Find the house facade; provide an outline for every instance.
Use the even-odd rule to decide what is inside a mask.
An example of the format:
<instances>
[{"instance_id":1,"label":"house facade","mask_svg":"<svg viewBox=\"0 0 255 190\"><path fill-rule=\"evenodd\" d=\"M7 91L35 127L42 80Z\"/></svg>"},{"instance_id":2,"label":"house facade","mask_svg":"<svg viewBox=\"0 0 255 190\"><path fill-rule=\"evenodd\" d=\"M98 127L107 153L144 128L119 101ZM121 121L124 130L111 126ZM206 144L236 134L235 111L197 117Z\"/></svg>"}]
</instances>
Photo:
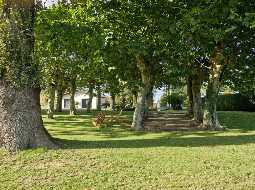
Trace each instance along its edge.
<instances>
[{"instance_id":1,"label":"house facade","mask_svg":"<svg viewBox=\"0 0 255 190\"><path fill-rule=\"evenodd\" d=\"M76 109L87 109L89 100L89 96L86 92L82 91L77 91L75 94L75 101ZM62 106L63 110L67 110L70 109L70 102L71 96L68 94L64 94L62 100ZM92 102L92 109L97 109L98 99L97 97L93 97ZM106 105L104 104L108 103L108 98L106 96L102 95L101 100L101 105Z\"/></svg>"}]
</instances>

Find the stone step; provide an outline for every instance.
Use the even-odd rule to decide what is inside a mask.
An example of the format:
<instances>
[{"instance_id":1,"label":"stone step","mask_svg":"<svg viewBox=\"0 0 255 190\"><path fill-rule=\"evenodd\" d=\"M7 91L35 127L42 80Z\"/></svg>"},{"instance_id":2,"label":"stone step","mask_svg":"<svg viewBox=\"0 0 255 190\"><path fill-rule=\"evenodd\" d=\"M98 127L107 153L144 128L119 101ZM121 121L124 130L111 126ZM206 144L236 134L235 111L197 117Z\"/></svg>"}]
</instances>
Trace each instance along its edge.
<instances>
[{"instance_id":1,"label":"stone step","mask_svg":"<svg viewBox=\"0 0 255 190\"><path fill-rule=\"evenodd\" d=\"M144 126L147 130L152 131L188 131L197 130L197 125L194 121L189 118L183 113L165 113L151 112L149 115L149 116L144 123Z\"/></svg>"},{"instance_id":2,"label":"stone step","mask_svg":"<svg viewBox=\"0 0 255 190\"><path fill-rule=\"evenodd\" d=\"M171 128L174 127L172 128L177 127L189 127L192 125L189 123L170 123L172 124L169 123L164 125L166 126L164 127L169 128Z\"/></svg>"},{"instance_id":3,"label":"stone step","mask_svg":"<svg viewBox=\"0 0 255 190\"><path fill-rule=\"evenodd\" d=\"M149 126L145 127L146 130L151 131L194 131L199 129L195 127L179 127L181 126L175 127L147 127Z\"/></svg>"},{"instance_id":4,"label":"stone step","mask_svg":"<svg viewBox=\"0 0 255 190\"><path fill-rule=\"evenodd\" d=\"M186 118L186 115L148 115L148 118Z\"/></svg>"},{"instance_id":5,"label":"stone step","mask_svg":"<svg viewBox=\"0 0 255 190\"><path fill-rule=\"evenodd\" d=\"M184 122L188 122L193 121L187 118L147 118L146 121L151 122L171 122L169 123L174 122L180 121Z\"/></svg>"},{"instance_id":6,"label":"stone step","mask_svg":"<svg viewBox=\"0 0 255 190\"><path fill-rule=\"evenodd\" d=\"M174 127L176 128L172 127L174 128L160 128L159 132L160 131L196 131L199 129L195 127Z\"/></svg>"},{"instance_id":7,"label":"stone step","mask_svg":"<svg viewBox=\"0 0 255 190\"><path fill-rule=\"evenodd\" d=\"M183 123L184 122L176 123L159 123L145 122L144 124L145 128L148 127L164 127L168 128L175 127L190 127L195 126L191 123L187 122Z\"/></svg>"}]
</instances>

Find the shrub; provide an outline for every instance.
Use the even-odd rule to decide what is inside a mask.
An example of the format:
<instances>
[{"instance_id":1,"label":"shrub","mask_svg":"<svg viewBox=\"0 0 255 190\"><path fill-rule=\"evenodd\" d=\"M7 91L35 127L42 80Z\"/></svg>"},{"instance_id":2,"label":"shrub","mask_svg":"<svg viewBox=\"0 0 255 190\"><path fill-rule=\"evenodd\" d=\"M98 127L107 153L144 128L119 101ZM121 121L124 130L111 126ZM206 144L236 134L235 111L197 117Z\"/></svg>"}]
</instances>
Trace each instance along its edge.
<instances>
[{"instance_id":1,"label":"shrub","mask_svg":"<svg viewBox=\"0 0 255 190\"><path fill-rule=\"evenodd\" d=\"M168 97L165 95L163 95L160 100L160 107L166 107L168 104Z\"/></svg>"},{"instance_id":2,"label":"shrub","mask_svg":"<svg viewBox=\"0 0 255 190\"><path fill-rule=\"evenodd\" d=\"M169 96L169 101L171 105L174 110L178 110L182 109L183 101L184 103L184 98L183 96L176 93L173 93L173 94Z\"/></svg>"},{"instance_id":3,"label":"shrub","mask_svg":"<svg viewBox=\"0 0 255 190\"><path fill-rule=\"evenodd\" d=\"M160 102L160 106L163 107L167 106L167 104L171 104L171 106L174 110L178 110L182 109L182 106L184 102L184 96L181 95L177 93L174 93L169 96L165 95L161 98Z\"/></svg>"}]
</instances>

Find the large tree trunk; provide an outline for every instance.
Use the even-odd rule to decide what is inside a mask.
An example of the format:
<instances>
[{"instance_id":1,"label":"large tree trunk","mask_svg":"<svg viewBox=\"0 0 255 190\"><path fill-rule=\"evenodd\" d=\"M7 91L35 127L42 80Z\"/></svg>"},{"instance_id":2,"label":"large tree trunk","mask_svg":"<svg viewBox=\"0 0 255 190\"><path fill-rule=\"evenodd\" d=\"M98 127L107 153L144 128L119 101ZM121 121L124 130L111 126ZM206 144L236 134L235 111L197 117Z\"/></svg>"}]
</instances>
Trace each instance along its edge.
<instances>
[{"instance_id":1,"label":"large tree trunk","mask_svg":"<svg viewBox=\"0 0 255 190\"><path fill-rule=\"evenodd\" d=\"M59 86L57 87L57 91L56 106L56 112L62 112L63 111L62 106L63 92L63 88Z\"/></svg>"},{"instance_id":2,"label":"large tree trunk","mask_svg":"<svg viewBox=\"0 0 255 190\"><path fill-rule=\"evenodd\" d=\"M93 84L89 84L89 99L88 103L87 112L91 112L92 106L93 97L94 85Z\"/></svg>"},{"instance_id":3,"label":"large tree trunk","mask_svg":"<svg viewBox=\"0 0 255 190\"><path fill-rule=\"evenodd\" d=\"M33 0L21 0L17 1L5 0L4 5L3 13L1 16L1 20L0 43L5 44L1 46L0 55L0 59L4 61L4 65L1 65L0 78L0 145L11 151L16 151L34 147L47 147L49 148L56 147L51 140L51 138L44 127L41 115L40 100L40 89L38 88L38 68L34 61L34 35L35 5Z\"/></svg>"},{"instance_id":4,"label":"large tree trunk","mask_svg":"<svg viewBox=\"0 0 255 190\"><path fill-rule=\"evenodd\" d=\"M145 121L147 114L148 116L148 107L146 103L147 98L151 92L152 84L151 70L148 64L148 62L147 64L142 56L138 56L140 57L137 57L137 67L139 68L142 78L143 85L138 96L138 100L136 108L134 113L132 127L133 128L138 131L140 131L144 130L144 119Z\"/></svg>"},{"instance_id":5,"label":"large tree trunk","mask_svg":"<svg viewBox=\"0 0 255 190\"><path fill-rule=\"evenodd\" d=\"M222 130L223 128L220 124L218 119L217 112L217 106L216 108L218 95L221 83L220 80L222 72L222 68L224 64L225 60L223 54L223 43L219 43L215 49L210 59L209 79L207 89L206 95L206 99L204 111L203 122L202 127L206 129L215 130Z\"/></svg>"},{"instance_id":6,"label":"large tree trunk","mask_svg":"<svg viewBox=\"0 0 255 190\"><path fill-rule=\"evenodd\" d=\"M111 93L111 98L110 105L111 111L116 111L116 98L115 94Z\"/></svg>"},{"instance_id":7,"label":"large tree trunk","mask_svg":"<svg viewBox=\"0 0 255 190\"><path fill-rule=\"evenodd\" d=\"M193 104L193 108L194 120L199 123L202 123L203 119L203 110L202 106L201 89L203 77L202 69L199 67L198 66L196 74L192 77L192 86Z\"/></svg>"},{"instance_id":8,"label":"large tree trunk","mask_svg":"<svg viewBox=\"0 0 255 190\"><path fill-rule=\"evenodd\" d=\"M43 126L43 123L41 115L40 100L40 89L30 88L24 88L20 89L12 88L4 80L0 80L0 140L0 144L8 150L12 152L29 148L40 147L45 147L52 148L56 147L47 131Z\"/></svg>"},{"instance_id":9,"label":"large tree trunk","mask_svg":"<svg viewBox=\"0 0 255 190\"><path fill-rule=\"evenodd\" d=\"M54 117L54 111L55 95L55 86L54 84L50 84L48 88L48 109L47 114L48 112L48 117L49 119L53 119Z\"/></svg>"},{"instance_id":10,"label":"large tree trunk","mask_svg":"<svg viewBox=\"0 0 255 190\"><path fill-rule=\"evenodd\" d=\"M74 79L72 79L70 83L70 89L71 93L70 102L70 115L72 115L72 116L77 114L76 111L75 99L76 87L77 89L76 84L76 78Z\"/></svg>"},{"instance_id":11,"label":"large tree trunk","mask_svg":"<svg viewBox=\"0 0 255 190\"><path fill-rule=\"evenodd\" d=\"M187 83L187 87L188 103L188 113L187 113L189 117L193 117L193 100L192 85L192 76L189 76L186 81Z\"/></svg>"},{"instance_id":12,"label":"large tree trunk","mask_svg":"<svg viewBox=\"0 0 255 190\"><path fill-rule=\"evenodd\" d=\"M97 110L100 111L101 111L101 103L102 95L101 86L99 85L97 85Z\"/></svg>"}]
</instances>

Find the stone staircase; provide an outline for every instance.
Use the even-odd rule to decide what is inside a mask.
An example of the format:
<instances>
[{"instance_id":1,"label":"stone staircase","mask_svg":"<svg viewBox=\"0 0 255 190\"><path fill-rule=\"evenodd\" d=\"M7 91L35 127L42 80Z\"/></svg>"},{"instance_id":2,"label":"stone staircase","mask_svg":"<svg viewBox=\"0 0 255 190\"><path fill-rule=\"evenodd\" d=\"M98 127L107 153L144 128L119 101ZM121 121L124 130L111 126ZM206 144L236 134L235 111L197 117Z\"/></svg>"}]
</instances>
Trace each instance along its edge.
<instances>
[{"instance_id":1,"label":"stone staircase","mask_svg":"<svg viewBox=\"0 0 255 190\"><path fill-rule=\"evenodd\" d=\"M198 130L198 124L193 120L186 116L185 113L175 112L171 113L155 112L151 112L148 117L144 123L144 126L146 130L151 131L191 131Z\"/></svg>"}]
</instances>

